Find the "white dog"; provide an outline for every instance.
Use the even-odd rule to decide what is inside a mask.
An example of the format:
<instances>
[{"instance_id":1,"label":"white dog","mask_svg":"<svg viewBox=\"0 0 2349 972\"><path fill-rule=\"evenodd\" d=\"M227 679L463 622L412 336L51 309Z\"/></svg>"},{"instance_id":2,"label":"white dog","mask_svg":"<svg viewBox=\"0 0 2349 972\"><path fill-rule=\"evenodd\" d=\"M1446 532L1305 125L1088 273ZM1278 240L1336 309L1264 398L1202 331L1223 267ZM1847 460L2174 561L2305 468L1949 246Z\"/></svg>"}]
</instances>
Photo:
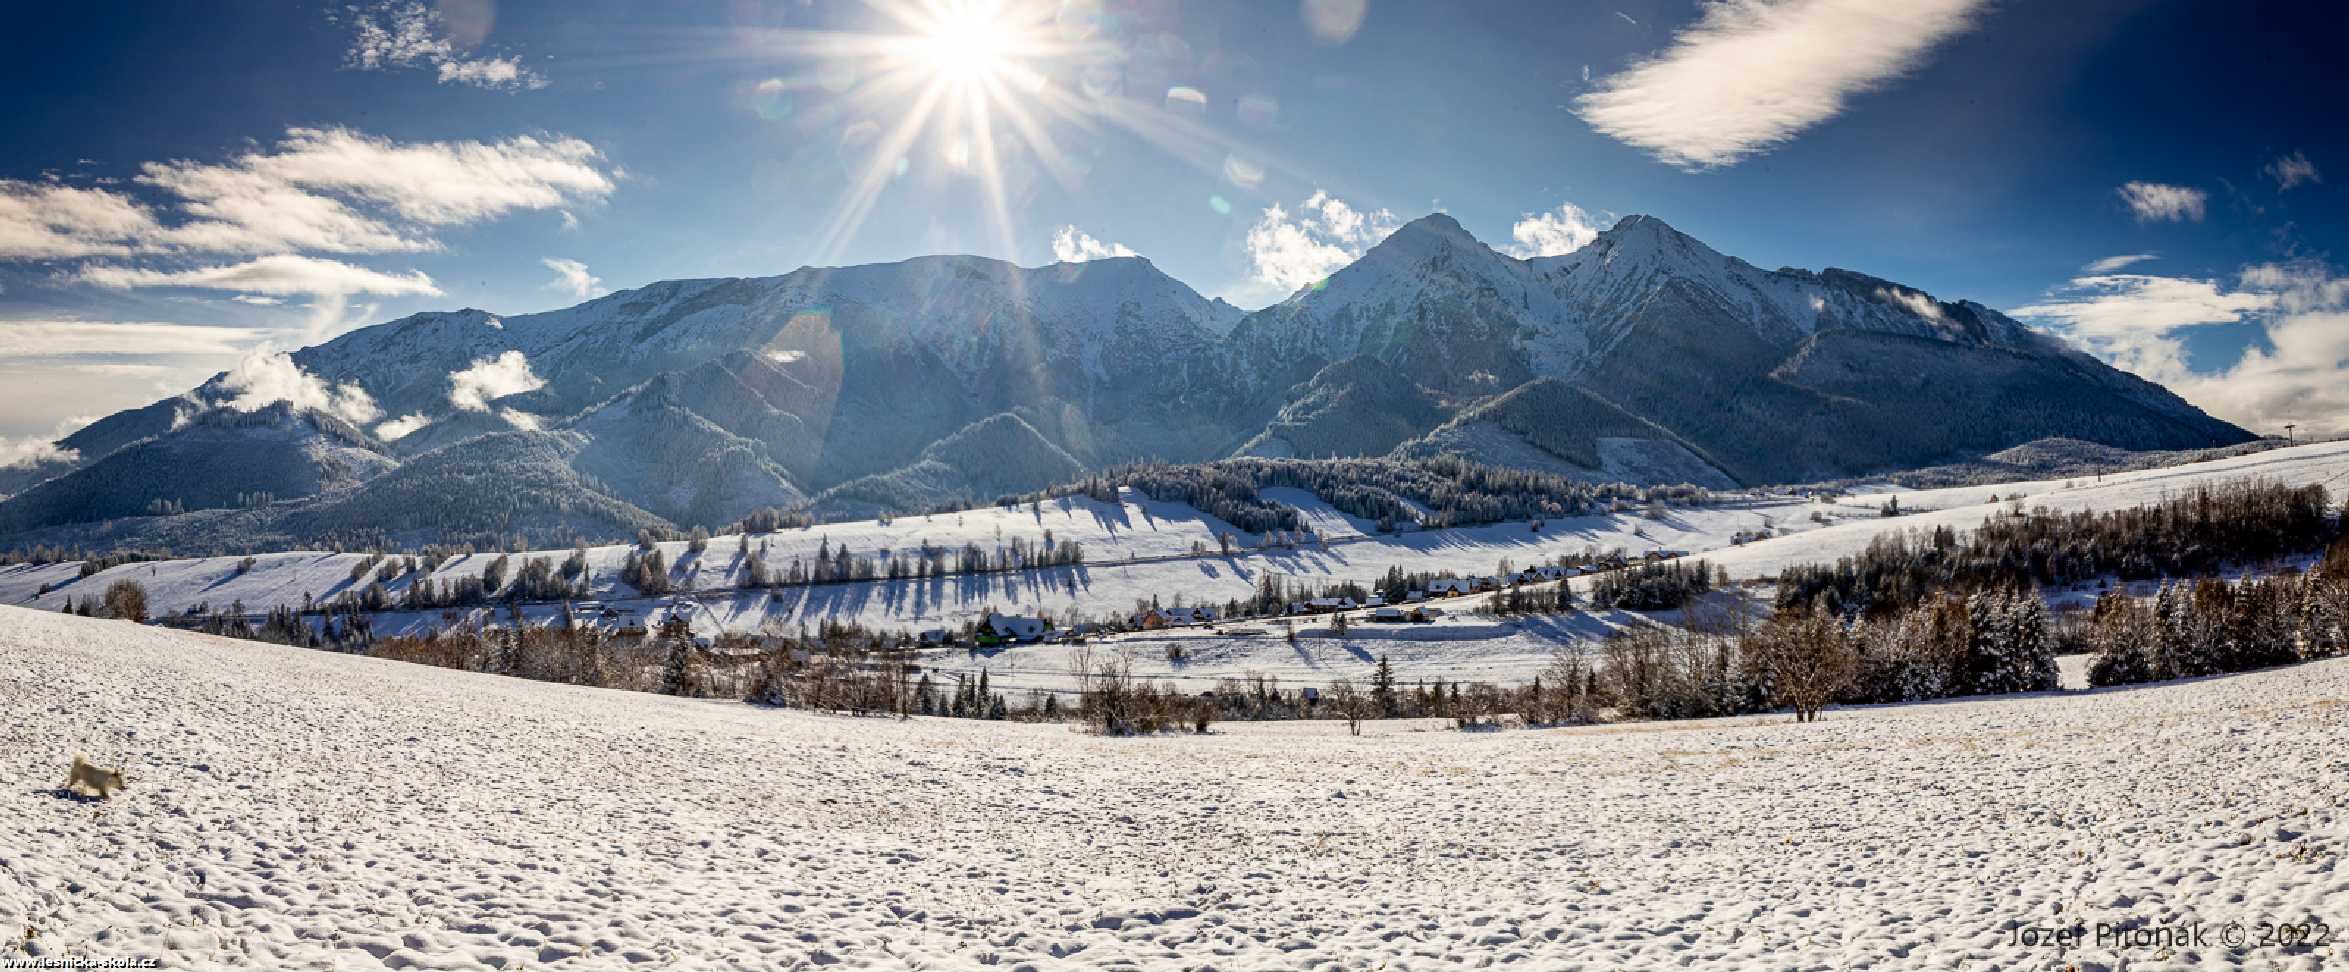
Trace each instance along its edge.
<instances>
[{"instance_id":1,"label":"white dog","mask_svg":"<svg viewBox=\"0 0 2349 972\"><path fill-rule=\"evenodd\" d=\"M84 757L77 755L74 760L67 789L76 794L108 798L125 788L127 780L124 771L119 765L111 770L98 767L89 763Z\"/></svg>"}]
</instances>

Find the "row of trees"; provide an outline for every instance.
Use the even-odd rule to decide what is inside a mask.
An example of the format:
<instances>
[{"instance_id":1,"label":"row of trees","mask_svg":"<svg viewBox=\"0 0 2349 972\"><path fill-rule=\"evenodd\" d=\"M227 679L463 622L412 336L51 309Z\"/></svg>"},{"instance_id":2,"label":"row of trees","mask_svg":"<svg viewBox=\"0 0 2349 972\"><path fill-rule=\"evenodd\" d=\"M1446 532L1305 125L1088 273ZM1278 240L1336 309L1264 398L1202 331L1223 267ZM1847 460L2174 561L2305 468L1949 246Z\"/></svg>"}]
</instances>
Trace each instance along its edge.
<instances>
[{"instance_id":1,"label":"row of trees","mask_svg":"<svg viewBox=\"0 0 2349 972\"><path fill-rule=\"evenodd\" d=\"M1252 533L1300 530L1304 524L1294 508L1265 499L1258 491L1279 486L1309 491L1342 511L1392 528L1404 522L1439 528L1590 514L1635 505L1703 505L1712 501L1710 492L1695 486L1638 487L1621 484L1592 485L1541 472L1484 465L1450 455L1420 459L1233 459L1201 464L1144 464L1116 468L1075 483L1031 495L1047 498L1082 494L1103 502L1116 502L1118 487L1129 487L1155 500L1182 502Z\"/></svg>"},{"instance_id":2,"label":"row of trees","mask_svg":"<svg viewBox=\"0 0 2349 972\"><path fill-rule=\"evenodd\" d=\"M1987 519L1978 530L1962 535L1948 527L1890 533L1877 537L1862 553L1833 564L1789 567L1779 577L1779 605L1807 605L1824 596L1831 610L1844 614L1895 614L1940 594L2030 585L2066 586L2114 575L2125 581L2207 576L2231 567L2263 564L2285 556L2320 550L2341 534L2322 487L2247 481L2202 487L2158 503L2120 510L2067 513L2013 510Z\"/></svg>"},{"instance_id":3,"label":"row of trees","mask_svg":"<svg viewBox=\"0 0 2349 972\"><path fill-rule=\"evenodd\" d=\"M2243 671L2304 660L2338 656L2349 650L2349 568L2336 573L2322 568L2302 574L2289 574L2232 584L2213 578L2163 587L2150 604L2116 591L2100 598L2090 615L2087 640L2094 653L2088 673L2091 685L2107 686Z\"/></svg>"}]
</instances>

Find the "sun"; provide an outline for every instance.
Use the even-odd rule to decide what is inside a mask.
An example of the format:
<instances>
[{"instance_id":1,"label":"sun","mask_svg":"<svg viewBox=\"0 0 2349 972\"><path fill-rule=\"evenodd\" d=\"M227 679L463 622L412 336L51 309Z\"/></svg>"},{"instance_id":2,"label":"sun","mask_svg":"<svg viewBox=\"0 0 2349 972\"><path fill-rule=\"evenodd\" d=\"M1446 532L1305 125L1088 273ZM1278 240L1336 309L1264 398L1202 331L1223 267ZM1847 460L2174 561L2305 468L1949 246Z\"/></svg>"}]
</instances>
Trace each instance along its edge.
<instances>
[{"instance_id":1,"label":"sun","mask_svg":"<svg viewBox=\"0 0 2349 972\"><path fill-rule=\"evenodd\" d=\"M1082 183L1090 153L1071 153L1068 144L1118 128L1207 171L1221 166L1228 140L1159 106L1155 91L1133 98L1123 88L1128 52L1117 34L1119 21L1101 0L864 0L869 21L852 29L768 31L756 48L816 79L827 100L795 118L803 127L831 126L851 164L849 183L815 245L819 260L839 254L879 200L924 158L936 161L938 177L926 184L975 188L1004 253L1019 252L1011 235L1013 195L1006 184L1030 185L1039 171L1065 186Z\"/></svg>"},{"instance_id":2,"label":"sun","mask_svg":"<svg viewBox=\"0 0 2349 972\"><path fill-rule=\"evenodd\" d=\"M1019 29L1005 18L999 4L973 1L946 5L920 33L915 53L937 78L959 87L991 85L1009 73L1024 46Z\"/></svg>"}]
</instances>

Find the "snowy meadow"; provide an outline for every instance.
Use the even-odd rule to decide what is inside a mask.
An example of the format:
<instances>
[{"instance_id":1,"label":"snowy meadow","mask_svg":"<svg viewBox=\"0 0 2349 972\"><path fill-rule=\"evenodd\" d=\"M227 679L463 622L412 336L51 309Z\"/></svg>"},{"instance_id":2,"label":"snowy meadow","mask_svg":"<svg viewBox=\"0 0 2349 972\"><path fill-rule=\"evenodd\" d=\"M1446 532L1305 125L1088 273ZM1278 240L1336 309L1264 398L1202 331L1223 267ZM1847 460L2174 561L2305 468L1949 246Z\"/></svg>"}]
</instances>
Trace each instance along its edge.
<instances>
[{"instance_id":1,"label":"snowy meadow","mask_svg":"<svg viewBox=\"0 0 2349 972\"><path fill-rule=\"evenodd\" d=\"M2349 829L2349 660L2140 688L1843 710L1799 727L1784 717L1498 733L1432 732L1432 723L1376 723L1360 738L1329 722L1223 725L1210 735L1111 740L1052 725L854 718L544 684L0 607L0 915L11 927L10 957L159 958L167 967L324 968L1391 968L2328 968L2340 946L2221 944L2233 923L2342 922L2349 895L2336 855ZM108 802L69 799L56 792L73 752L127 768L131 789ZM2036 930L2203 928L2209 943L2043 945Z\"/></svg>"}]
</instances>

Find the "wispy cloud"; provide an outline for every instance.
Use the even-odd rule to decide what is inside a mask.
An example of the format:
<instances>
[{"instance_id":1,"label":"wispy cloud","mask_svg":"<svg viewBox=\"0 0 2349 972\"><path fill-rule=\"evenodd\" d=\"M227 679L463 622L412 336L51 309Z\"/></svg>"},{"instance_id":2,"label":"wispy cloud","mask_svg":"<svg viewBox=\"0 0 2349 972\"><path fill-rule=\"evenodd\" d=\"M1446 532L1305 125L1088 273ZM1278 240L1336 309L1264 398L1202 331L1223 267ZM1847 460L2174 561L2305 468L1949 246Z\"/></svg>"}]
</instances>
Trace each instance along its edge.
<instances>
[{"instance_id":1,"label":"wispy cloud","mask_svg":"<svg viewBox=\"0 0 2349 972\"><path fill-rule=\"evenodd\" d=\"M1600 132L1651 153L1667 163L1692 169L1729 165L1784 141L1841 113L1851 97L1882 86L1919 66L1933 47L1973 27L1986 0L1912 0L1900 3L1852 0L1716 0L1660 54L1602 80L1598 89L1574 100L1576 113Z\"/></svg>"},{"instance_id":2,"label":"wispy cloud","mask_svg":"<svg viewBox=\"0 0 2349 972\"><path fill-rule=\"evenodd\" d=\"M359 70L410 68L434 71L440 83L469 85L495 90L539 89L548 86L545 78L525 65L518 56L487 56L474 51L487 36L494 7L483 4L459 23L446 18L441 11L416 0L395 1L346 8L354 29L352 44L346 55L346 63Z\"/></svg>"},{"instance_id":3,"label":"wispy cloud","mask_svg":"<svg viewBox=\"0 0 2349 972\"><path fill-rule=\"evenodd\" d=\"M1401 225L1392 212L1382 209L1364 212L1318 188L1293 214L1278 204L1268 207L1247 233L1244 243L1256 279L1289 292L1311 284L1346 265Z\"/></svg>"},{"instance_id":4,"label":"wispy cloud","mask_svg":"<svg viewBox=\"0 0 2349 972\"><path fill-rule=\"evenodd\" d=\"M123 322L68 320L0 320L0 359L85 357L102 355L169 356L232 355L241 353L263 337L264 332L252 328L153 322Z\"/></svg>"},{"instance_id":5,"label":"wispy cloud","mask_svg":"<svg viewBox=\"0 0 2349 972\"><path fill-rule=\"evenodd\" d=\"M413 413L379 423L373 430L376 437L385 442L397 441L429 425L432 420L422 413Z\"/></svg>"},{"instance_id":6,"label":"wispy cloud","mask_svg":"<svg viewBox=\"0 0 2349 972\"><path fill-rule=\"evenodd\" d=\"M575 138L520 136L499 141L400 143L341 128L293 129L269 149L254 149L217 164L182 160L144 163L135 181L164 198L153 209L119 190L0 179L0 259L59 259L163 254L392 253L438 250L435 230L487 221L518 210L557 209L606 197L616 187L616 176L593 145Z\"/></svg>"},{"instance_id":7,"label":"wispy cloud","mask_svg":"<svg viewBox=\"0 0 2349 972\"><path fill-rule=\"evenodd\" d=\"M2287 191L2304 184L2321 183L2321 175L2315 165L2299 150L2269 162L2263 171L2278 184L2279 191Z\"/></svg>"},{"instance_id":8,"label":"wispy cloud","mask_svg":"<svg viewBox=\"0 0 2349 972\"><path fill-rule=\"evenodd\" d=\"M2140 253L2113 256L2094 261L2082 268L2084 272L2092 275L2113 273L2139 263L2158 259L2158 253Z\"/></svg>"},{"instance_id":9,"label":"wispy cloud","mask_svg":"<svg viewBox=\"0 0 2349 972\"><path fill-rule=\"evenodd\" d=\"M451 388L449 400L456 409L471 411L487 411L491 401L510 395L524 393L544 386L544 381L535 374L527 357L519 350L509 350L494 358L477 359L466 369L450 373Z\"/></svg>"},{"instance_id":10,"label":"wispy cloud","mask_svg":"<svg viewBox=\"0 0 2349 972\"><path fill-rule=\"evenodd\" d=\"M76 417L60 421L46 439L36 436L10 437L0 435L0 468L22 467L47 462L75 462L80 458L77 450L60 446L57 442L90 422L90 418Z\"/></svg>"},{"instance_id":11,"label":"wispy cloud","mask_svg":"<svg viewBox=\"0 0 2349 972\"><path fill-rule=\"evenodd\" d=\"M1521 259L1567 254L1595 240L1600 228L1590 213L1571 203L1564 203L1556 210L1524 215L1511 228L1513 244L1504 251Z\"/></svg>"},{"instance_id":12,"label":"wispy cloud","mask_svg":"<svg viewBox=\"0 0 2349 972\"><path fill-rule=\"evenodd\" d=\"M387 273L329 259L283 254L257 258L241 263L170 271L116 266L86 266L77 279L107 288L184 288L288 296L334 297L367 294L386 296L440 296L443 292L423 272Z\"/></svg>"},{"instance_id":13,"label":"wispy cloud","mask_svg":"<svg viewBox=\"0 0 2349 972\"><path fill-rule=\"evenodd\" d=\"M1121 243L1101 241L1070 225L1064 225L1056 234L1052 243L1052 251L1056 262L1070 263L1112 258L1138 256L1136 252Z\"/></svg>"},{"instance_id":14,"label":"wispy cloud","mask_svg":"<svg viewBox=\"0 0 2349 972\"><path fill-rule=\"evenodd\" d=\"M1948 325L1951 321L1941 307L1927 295L1913 290L1892 287L1876 289L1875 295L1878 299L1903 308L1920 317L1937 324Z\"/></svg>"},{"instance_id":15,"label":"wispy cloud","mask_svg":"<svg viewBox=\"0 0 2349 972\"><path fill-rule=\"evenodd\" d=\"M604 293L603 281L590 273L586 265L576 260L557 258L544 258L541 263L557 275L546 284L549 288L563 290L580 299L585 300Z\"/></svg>"},{"instance_id":16,"label":"wispy cloud","mask_svg":"<svg viewBox=\"0 0 2349 972\"><path fill-rule=\"evenodd\" d=\"M442 295L441 291L424 272L387 273L332 260L281 253L236 264L168 271L116 266L86 266L77 278L84 282L115 289L150 288L180 288L290 296L308 296L311 300L306 322L306 337L314 340L347 327L351 296L368 295L391 297ZM362 310L372 314L372 304Z\"/></svg>"},{"instance_id":17,"label":"wispy cloud","mask_svg":"<svg viewBox=\"0 0 2349 972\"><path fill-rule=\"evenodd\" d=\"M2168 221L2201 221L2206 213L2207 193L2201 189L2158 183L2132 181L2122 185L2117 191L2139 222Z\"/></svg>"},{"instance_id":18,"label":"wispy cloud","mask_svg":"<svg viewBox=\"0 0 2349 972\"><path fill-rule=\"evenodd\" d=\"M61 184L0 179L0 259L46 260L119 255L130 252L135 242L153 234L158 228L152 213L127 197L108 190L76 187Z\"/></svg>"}]
</instances>

